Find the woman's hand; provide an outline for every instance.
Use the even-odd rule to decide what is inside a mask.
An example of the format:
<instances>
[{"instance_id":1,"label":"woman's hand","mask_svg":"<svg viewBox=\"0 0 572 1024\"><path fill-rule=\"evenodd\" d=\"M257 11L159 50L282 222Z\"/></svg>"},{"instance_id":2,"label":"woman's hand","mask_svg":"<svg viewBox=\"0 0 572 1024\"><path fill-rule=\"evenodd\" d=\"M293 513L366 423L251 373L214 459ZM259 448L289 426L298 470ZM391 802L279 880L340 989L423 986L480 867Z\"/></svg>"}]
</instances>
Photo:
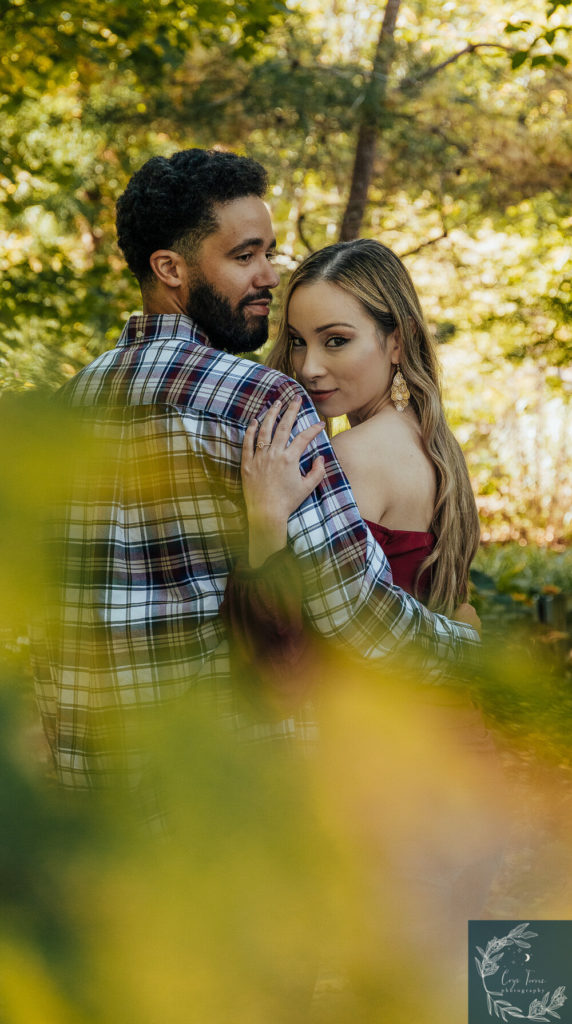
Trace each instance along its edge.
<instances>
[{"instance_id":1,"label":"woman's hand","mask_svg":"<svg viewBox=\"0 0 572 1024\"><path fill-rule=\"evenodd\" d=\"M455 609L452 615L452 619L466 624L473 627L481 635L482 626L481 621L474 607L467 603L463 603Z\"/></svg>"},{"instance_id":2,"label":"woman's hand","mask_svg":"<svg viewBox=\"0 0 572 1024\"><path fill-rule=\"evenodd\" d=\"M252 567L260 566L270 555L286 546L288 518L310 494L325 476L324 460L321 456L315 459L307 476L302 476L299 465L300 459L307 446L323 429L324 423L315 424L302 431L288 444L292 429L301 404L301 397L290 402L272 437L272 432L282 407L281 401L275 402L266 414L261 424L254 418L248 426L243 443L241 467L243 490L249 522L249 560Z\"/></svg>"}]
</instances>

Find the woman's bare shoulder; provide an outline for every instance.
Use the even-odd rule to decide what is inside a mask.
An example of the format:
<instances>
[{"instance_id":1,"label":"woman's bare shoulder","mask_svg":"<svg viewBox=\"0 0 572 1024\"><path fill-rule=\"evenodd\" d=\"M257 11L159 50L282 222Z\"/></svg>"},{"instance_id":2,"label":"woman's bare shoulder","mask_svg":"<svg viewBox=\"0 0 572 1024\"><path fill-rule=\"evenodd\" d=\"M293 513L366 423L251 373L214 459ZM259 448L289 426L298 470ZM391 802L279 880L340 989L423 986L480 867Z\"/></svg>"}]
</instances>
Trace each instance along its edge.
<instances>
[{"instance_id":1,"label":"woman's bare shoulder","mask_svg":"<svg viewBox=\"0 0 572 1024\"><path fill-rule=\"evenodd\" d=\"M332 442L335 451L340 460L346 459L360 463L373 460L377 463L387 461L394 462L396 455L419 446L419 430L393 409L381 410L373 417L335 436Z\"/></svg>"},{"instance_id":2,"label":"woman's bare shoulder","mask_svg":"<svg viewBox=\"0 0 572 1024\"><path fill-rule=\"evenodd\" d=\"M391 408L335 437L333 443L336 454L349 480L362 515L376 522L383 522L391 528L426 529L432 518L435 493L435 477L434 468L423 447L418 423L409 416L404 416Z\"/></svg>"},{"instance_id":3,"label":"woman's bare shoulder","mask_svg":"<svg viewBox=\"0 0 572 1024\"><path fill-rule=\"evenodd\" d=\"M338 459L344 468L351 466L359 467L366 463L374 434L369 430L363 430L367 423L357 425L338 434L332 440L332 445Z\"/></svg>"}]
</instances>

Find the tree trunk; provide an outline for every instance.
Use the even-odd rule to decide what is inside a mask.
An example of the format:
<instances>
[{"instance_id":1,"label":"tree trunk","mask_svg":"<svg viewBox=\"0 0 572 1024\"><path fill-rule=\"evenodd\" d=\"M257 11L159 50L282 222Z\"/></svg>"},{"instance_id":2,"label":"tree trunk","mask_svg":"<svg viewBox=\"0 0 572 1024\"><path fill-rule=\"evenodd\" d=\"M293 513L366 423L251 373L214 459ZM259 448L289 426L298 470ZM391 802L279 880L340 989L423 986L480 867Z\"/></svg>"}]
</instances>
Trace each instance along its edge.
<instances>
[{"instance_id":1,"label":"tree trunk","mask_svg":"<svg viewBox=\"0 0 572 1024\"><path fill-rule=\"evenodd\" d=\"M388 0L385 11L375 54L373 67L362 108L349 197L343 218L340 233L340 241L349 241L358 237L363 219L370 185L373 176L377 139L379 131L379 111L385 100L387 88L387 81L394 53L394 33L401 0Z\"/></svg>"}]
</instances>

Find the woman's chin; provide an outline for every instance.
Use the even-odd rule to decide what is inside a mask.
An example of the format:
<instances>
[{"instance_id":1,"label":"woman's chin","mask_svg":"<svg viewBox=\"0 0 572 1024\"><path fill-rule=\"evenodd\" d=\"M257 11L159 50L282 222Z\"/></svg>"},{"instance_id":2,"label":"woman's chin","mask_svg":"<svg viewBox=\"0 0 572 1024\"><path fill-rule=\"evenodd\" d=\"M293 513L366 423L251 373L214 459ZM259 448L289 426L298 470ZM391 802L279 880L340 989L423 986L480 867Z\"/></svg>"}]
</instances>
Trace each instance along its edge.
<instances>
[{"instance_id":1,"label":"woman's chin","mask_svg":"<svg viewBox=\"0 0 572 1024\"><path fill-rule=\"evenodd\" d=\"M311 395L310 396L318 414L322 417L332 418L340 416L344 414L344 410L340 408L341 404L339 400L337 401L335 396L322 400Z\"/></svg>"},{"instance_id":2,"label":"woman's chin","mask_svg":"<svg viewBox=\"0 0 572 1024\"><path fill-rule=\"evenodd\" d=\"M331 419L343 415L334 407L332 407L332 403L327 402L323 403L314 402L314 405L317 412L321 419Z\"/></svg>"}]
</instances>

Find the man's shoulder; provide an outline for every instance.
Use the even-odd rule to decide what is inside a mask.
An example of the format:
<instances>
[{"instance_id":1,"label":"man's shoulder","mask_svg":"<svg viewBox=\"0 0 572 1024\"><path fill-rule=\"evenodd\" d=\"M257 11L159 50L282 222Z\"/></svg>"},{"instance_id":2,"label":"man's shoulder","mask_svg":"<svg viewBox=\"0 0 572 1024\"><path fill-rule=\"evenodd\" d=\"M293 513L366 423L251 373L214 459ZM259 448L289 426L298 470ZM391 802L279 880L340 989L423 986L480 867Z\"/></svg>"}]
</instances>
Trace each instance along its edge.
<instances>
[{"instance_id":1,"label":"man's shoulder","mask_svg":"<svg viewBox=\"0 0 572 1024\"><path fill-rule=\"evenodd\" d=\"M180 400L187 408L196 410L200 407L206 414L243 421L247 421L275 400L289 401L298 395L305 394L299 383L280 372L247 358L212 349L206 348L201 366L194 377L192 386L183 389Z\"/></svg>"},{"instance_id":2,"label":"man's shoulder","mask_svg":"<svg viewBox=\"0 0 572 1024\"><path fill-rule=\"evenodd\" d=\"M211 354L216 365L217 372L222 376L227 376L238 382L248 382L258 387L274 391L290 391L294 394L300 394L303 390L298 382L279 371L269 368L265 364L243 356L238 356L212 349L205 350Z\"/></svg>"},{"instance_id":3,"label":"man's shoulder","mask_svg":"<svg viewBox=\"0 0 572 1024\"><path fill-rule=\"evenodd\" d=\"M178 331L176 335L158 337L154 340L141 339L125 345L120 338L118 346L103 353L62 386L57 394L57 400L66 406L169 406L184 414L191 412L244 422L280 397L284 402L304 393L297 382L262 363L213 348L189 334Z\"/></svg>"},{"instance_id":4,"label":"man's shoulder","mask_svg":"<svg viewBox=\"0 0 572 1024\"><path fill-rule=\"evenodd\" d=\"M104 377L107 369L112 365L116 349L112 348L101 353L93 360L79 369L75 374L64 381L54 393L53 398L59 404L72 406L78 403L78 393L82 393L87 390L92 382L96 382Z\"/></svg>"}]
</instances>

